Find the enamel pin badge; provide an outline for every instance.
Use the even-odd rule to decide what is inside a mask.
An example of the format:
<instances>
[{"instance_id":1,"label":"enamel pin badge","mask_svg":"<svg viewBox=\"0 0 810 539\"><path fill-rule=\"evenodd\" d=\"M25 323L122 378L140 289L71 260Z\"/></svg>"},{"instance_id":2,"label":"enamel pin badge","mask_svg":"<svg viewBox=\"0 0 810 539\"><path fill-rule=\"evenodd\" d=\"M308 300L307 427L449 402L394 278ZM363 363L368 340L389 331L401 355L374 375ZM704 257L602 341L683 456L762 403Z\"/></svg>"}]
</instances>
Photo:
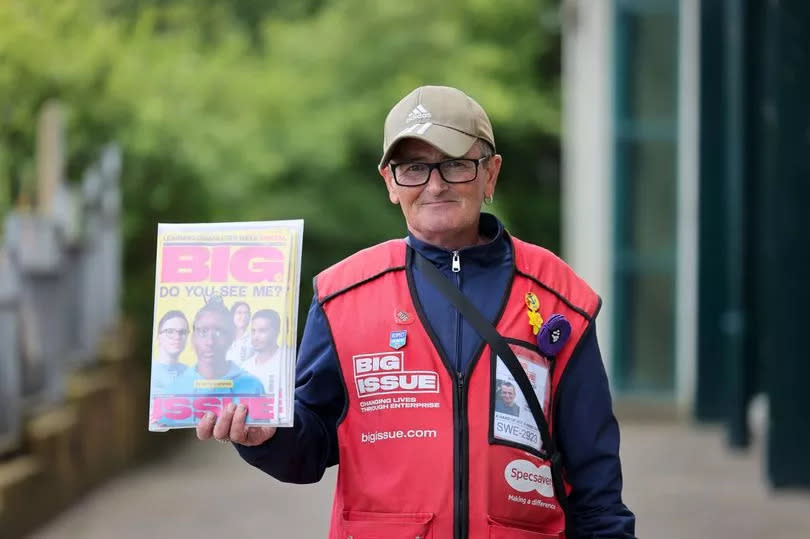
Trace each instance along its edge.
<instances>
[{"instance_id":1,"label":"enamel pin badge","mask_svg":"<svg viewBox=\"0 0 810 539\"><path fill-rule=\"evenodd\" d=\"M398 350L405 346L407 338L407 330L400 330L398 331L392 331L390 334L389 344L392 349Z\"/></svg>"},{"instance_id":2,"label":"enamel pin badge","mask_svg":"<svg viewBox=\"0 0 810 539\"><path fill-rule=\"evenodd\" d=\"M543 355L547 357L556 357L565 345L571 334L571 325L564 315L558 314L553 314L543 325L537 337L537 341L538 347Z\"/></svg>"},{"instance_id":3,"label":"enamel pin badge","mask_svg":"<svg viewBox=\"0 0 810 539\"><path fill-rule=\"evenodd\" d=\"M540 305L537 296L532 292L528 292L525 296L525 300L528 310L527 312L529 320L529 324L531 325L533 334L537 336L543 324L543 319L539 312Z\"/></svg>"},{"instance_id":4,"label":"enamel pin badge","mask_svg":"<svg viewBox=\"0 0 810 539\"><path fill-rule=\"evenodd\" d=\"M412 324L415 320L415 316L411 313L406 310L402 309L396 309L394 313L394 323L401 325L405 325Z\"/></svg>"}]
</instances>

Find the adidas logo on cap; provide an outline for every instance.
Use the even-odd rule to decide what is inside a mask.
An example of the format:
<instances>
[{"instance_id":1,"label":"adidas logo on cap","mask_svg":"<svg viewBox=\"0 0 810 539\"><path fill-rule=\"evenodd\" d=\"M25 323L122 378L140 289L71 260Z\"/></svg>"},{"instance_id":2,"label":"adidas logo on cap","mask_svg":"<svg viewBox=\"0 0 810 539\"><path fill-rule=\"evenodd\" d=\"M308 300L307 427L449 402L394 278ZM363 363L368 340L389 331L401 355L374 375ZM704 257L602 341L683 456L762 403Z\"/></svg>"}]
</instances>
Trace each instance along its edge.
<instances>
[{"instance_id":1,"label":"adidas logo on cap","mask_svg":"<svg viewBox=\"0 0 810 539\"><path fill-rule=\"evenodd\" d=\"M423 106L420 104L412 110L406 119L406 123L410 123L416 121L430 120L432 118L432 114Z\"/></svg>"}]
</instances>

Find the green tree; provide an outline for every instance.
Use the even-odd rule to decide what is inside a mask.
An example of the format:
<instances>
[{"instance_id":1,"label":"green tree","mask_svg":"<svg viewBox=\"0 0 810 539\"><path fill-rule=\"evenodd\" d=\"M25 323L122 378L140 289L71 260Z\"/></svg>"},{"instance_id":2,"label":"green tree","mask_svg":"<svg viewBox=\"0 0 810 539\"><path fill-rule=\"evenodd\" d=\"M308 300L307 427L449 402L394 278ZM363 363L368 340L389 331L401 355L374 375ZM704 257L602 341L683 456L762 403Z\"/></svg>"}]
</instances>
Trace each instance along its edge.
<instances>
[{"instance_id":1,"label":"green tree","mask_svg":"<svg viewBox=\"0 0 810 539\"><path fill-rule=\"evenodd\" d=\"M68 175L76 180L104 142L115 140L124 147L124 188L127 285L126 308L148 321L151 314L156 222L305 218L303 298L310 297L309 276L352 251L406 232L399 209L389 204L376 168L381 146L382 121L389 107L414 87L427 83L459 86L483 104L493 120L498 148L505 161L494 208L516 234L556 249L558 242L559 39L539 26L540 14L553 8L551 0L453 1L438 3L420 0L405 3L344 0L213 2L203 4L192 0L7 0L0 5L0 175L16 187L0 197L0 208L20 191L30 191L37 108L48 98L60 98L68 112Z\"/></svg>"}]
</instances>

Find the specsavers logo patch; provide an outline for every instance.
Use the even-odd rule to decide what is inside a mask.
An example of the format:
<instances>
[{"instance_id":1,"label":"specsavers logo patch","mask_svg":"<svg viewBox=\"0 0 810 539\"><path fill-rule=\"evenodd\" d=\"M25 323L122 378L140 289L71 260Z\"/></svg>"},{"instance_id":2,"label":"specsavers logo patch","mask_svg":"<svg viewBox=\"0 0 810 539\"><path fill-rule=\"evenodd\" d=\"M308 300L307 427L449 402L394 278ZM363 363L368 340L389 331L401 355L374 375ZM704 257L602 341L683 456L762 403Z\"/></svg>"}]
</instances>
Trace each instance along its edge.
<instances>
[{"instance_id":1,"label":"specsavers logo patch","mask_svg":"<svg viewBox=\"0 0 810 539\"><path fill-rule=\"evenodd\" d=\"M353 356L354 376L357 392L359 398L383 395L423 393L439 393L439 388L438 374L434 371L427 371L417 370L409 371L405 369L404 358L404 352L382 352L384 353L364 354Z\"/></svg>"},{"instance_id":2,"label":"specsavers logo patch","mask_svg":"<svg viewBox=\"0 0 810 539\"><path fill-rule=\"evenodd\" d=\"M548 497L553 497L554 494L550 468L546 465L542 465L538 467L528 460L519 459L511 462L505 467L505 478L507 483L514 489L520 492L529 492L535 490L542 495Z\"/></svg>"}]
</instances>

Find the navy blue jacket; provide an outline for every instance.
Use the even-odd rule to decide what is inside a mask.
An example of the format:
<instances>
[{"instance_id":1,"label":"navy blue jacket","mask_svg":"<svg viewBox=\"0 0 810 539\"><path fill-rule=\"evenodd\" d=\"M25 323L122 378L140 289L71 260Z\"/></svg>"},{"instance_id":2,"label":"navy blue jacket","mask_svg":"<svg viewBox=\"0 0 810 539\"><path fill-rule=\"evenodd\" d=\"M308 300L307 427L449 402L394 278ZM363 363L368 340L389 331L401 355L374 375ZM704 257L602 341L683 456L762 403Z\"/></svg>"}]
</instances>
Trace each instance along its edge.
<instances>
[{"instance_id":1,"label":"navy blue jacket","mask_svg":"<svg viewBox=\"0 0 810 539\"><path fill-rule=\"evenodd\" d=\"M613 413L608 383L594 328L583 335L583 340L571 359L560 383L558 404L554 424L568 480L573 489L569 500L577 538L634 538L635 517L621 500L622 479L619 455L619 428ZM298 356L294 427L279 429L271 440L257 447L235 446L245 460L281 481L296 483L311 483L320 480L326 467L338 464L337 421L347 404L337 358L324 313L314 298L310 307ZM486 244L463 249L458 252L461 271L456 273L451 270L452 253L409 236L408 242L437 266L448 278L452 279L481 312L493 323L504 296L513 266L511 244L500 222L493 215L481 214L481 234L493 240ZM464 371L481 343L481 337L441 295L413 267L415 288L426 315L448 357L455 358L457 370Z\"/></svg>"}]
</instances>

